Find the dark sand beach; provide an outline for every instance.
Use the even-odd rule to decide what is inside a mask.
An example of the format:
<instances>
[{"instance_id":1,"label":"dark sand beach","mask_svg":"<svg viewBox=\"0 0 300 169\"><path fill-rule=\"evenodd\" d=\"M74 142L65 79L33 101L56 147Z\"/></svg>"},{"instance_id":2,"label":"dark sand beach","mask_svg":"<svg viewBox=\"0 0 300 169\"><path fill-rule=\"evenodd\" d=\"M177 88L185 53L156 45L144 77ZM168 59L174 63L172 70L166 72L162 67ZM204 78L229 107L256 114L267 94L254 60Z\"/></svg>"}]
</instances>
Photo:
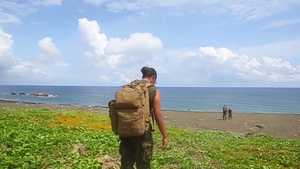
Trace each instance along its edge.
<instances>
[{"instance_id":1,"label":"dark sand beach","mask_svg":"<svg viewBox=\"0 0 300 169\"><path fill-rule=\"evenodd\" d=\"M195 130L221 130L219 131L238 133L245 135L259 134L260 133L267 134L277 138L300 139L300 114L292 114L258 113L233 113L233 119L227 120L223 120L221 111L219 112L212 112L170 111L162 111L165 119L166 126L174 126L183 127ZM20 102L12 101L0 100L0 107L15 108L48 108L56 110L75 110L87 112L104 113L108 113L108 108L93 107L74 105L68 105L46 104L38 103Z\"/></svg>"}]
</instances>

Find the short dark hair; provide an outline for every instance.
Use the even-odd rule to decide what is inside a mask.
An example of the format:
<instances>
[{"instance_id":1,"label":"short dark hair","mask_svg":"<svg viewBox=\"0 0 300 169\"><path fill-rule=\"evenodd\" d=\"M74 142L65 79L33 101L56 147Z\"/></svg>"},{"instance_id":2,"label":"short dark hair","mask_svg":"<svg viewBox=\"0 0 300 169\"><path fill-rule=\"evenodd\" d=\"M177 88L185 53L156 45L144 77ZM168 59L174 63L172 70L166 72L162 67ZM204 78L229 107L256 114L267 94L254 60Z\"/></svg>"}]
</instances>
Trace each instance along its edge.
<instances>
[{"instance_id":1,"label":"short dark hair","mask_svg":"<svg viewBox=\"0 0 300 169\"><path fill-rule=\"evenodd\" d=\"M142 74L143 74L142 78L149 77L153 76L153 75L157 76L156 70L153 68L146 66L144 66L141 70Z\"/></svg>"}]
</instances>

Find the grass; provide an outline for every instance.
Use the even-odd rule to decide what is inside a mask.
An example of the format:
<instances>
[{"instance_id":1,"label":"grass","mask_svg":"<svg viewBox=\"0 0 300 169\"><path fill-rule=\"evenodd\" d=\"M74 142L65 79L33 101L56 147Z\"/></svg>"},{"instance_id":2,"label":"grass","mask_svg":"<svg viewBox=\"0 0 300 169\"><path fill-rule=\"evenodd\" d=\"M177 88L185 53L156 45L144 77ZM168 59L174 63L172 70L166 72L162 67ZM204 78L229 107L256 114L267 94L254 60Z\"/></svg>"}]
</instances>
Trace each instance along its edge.
<instances>
[{"instance_id":1,"label":"grass","mask_svg":"<svg viewBox=\"0 0 300 169\"><path fill-rule=\"evenodd\" d=\"M67 110L65 111L56 111L48 109L18 109L0 108L0 168L25 168L29 169L33 168L46 169L60 168L67 169L87 168L91 169L108 168L119 168L120 158L118 151L118 137L111 132L110 123L108 114L100 114ZM151 164L154 169L245 169L251 168L254 169L296 169L300 168L300 140L284 139L280 139L265 135L254 135L246 137L238 134L215 131L194 131L183 128L171 127L167 127L170 145L166 151L160 150L161 142L161 137L158 131L154 133L154 139L156 144Z\"/></svg>"}]
</instances>

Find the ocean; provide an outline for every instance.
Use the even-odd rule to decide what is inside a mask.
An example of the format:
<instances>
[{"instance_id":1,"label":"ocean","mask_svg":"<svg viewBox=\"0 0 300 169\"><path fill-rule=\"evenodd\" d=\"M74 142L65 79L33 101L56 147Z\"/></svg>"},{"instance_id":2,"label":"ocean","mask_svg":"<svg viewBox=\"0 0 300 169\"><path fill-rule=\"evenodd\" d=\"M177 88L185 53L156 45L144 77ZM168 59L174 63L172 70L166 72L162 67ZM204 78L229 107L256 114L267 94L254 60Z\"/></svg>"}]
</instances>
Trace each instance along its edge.
<instances>
[{"instance_id":1,"label":"ocean","mask_svg":"<svg viewBox=\"0 0 300 169\"><path fill-rule=\"evenodd\" d=\"M242 113L275 113L300 114L300 88L257 88L235 87L159 87L161 95L161 106L162 110L197 111L221 112L224 104L225 104L235 112ZM45 86L23 85L0 85L0 99L19 101L45 103L74 105L95 106L106 107L109 100L113 99L115 92L122 87L84 86ZM32 96L37 93L45 93L49 95L47 97L41 96Z\"/></svg>"}]
</instances>

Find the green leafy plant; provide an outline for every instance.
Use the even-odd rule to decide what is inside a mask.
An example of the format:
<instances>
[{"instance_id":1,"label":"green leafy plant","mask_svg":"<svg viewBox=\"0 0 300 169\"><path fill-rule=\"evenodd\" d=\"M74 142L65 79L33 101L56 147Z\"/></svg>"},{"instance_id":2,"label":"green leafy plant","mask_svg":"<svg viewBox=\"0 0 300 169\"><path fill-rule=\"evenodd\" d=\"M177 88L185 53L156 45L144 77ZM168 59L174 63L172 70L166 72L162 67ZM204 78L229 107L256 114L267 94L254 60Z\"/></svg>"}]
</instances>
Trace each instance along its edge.
<instances>
[{"instance_id":1,"label":"green leafy plant","mask_svg":"<svg viewBox=\"0 0 300 169\"><path fill-rule=\"evenodd\" d=\"M0 108L0 167L5 168L94 168L119 168L120 162L120 157L118 151L119 142L118 137L113 134L110 127L110 122L108 114L100 114L70 110L56 111L49 109L18 109ZM265 169L300 168L300 140L284 139L280 139L265 135L254 135L246 137L240 134L228 133L217 131L194 131L183 128L175 127L167 127L170 145L167 150L160 150L161 138L159 132L154 132L155 146L152 163L152 168L157 169L199 169L203 168L208 169L219 169L223 168L238 169L242 168Z\"/></svg>"}]
</instances>

